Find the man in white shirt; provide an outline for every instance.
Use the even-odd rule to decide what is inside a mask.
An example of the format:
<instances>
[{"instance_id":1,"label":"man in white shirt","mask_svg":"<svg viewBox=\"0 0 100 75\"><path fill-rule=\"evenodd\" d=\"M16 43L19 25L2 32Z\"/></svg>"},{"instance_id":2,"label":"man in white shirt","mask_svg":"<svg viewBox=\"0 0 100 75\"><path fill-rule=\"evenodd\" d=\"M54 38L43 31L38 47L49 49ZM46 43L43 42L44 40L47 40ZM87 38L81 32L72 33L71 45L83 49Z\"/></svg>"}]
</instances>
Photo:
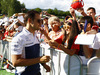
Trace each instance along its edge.
<instances>
[{"instance_id":1,"label":"man in white shirt","mask_svg":"<svg viewBox=\"0 0 100 75\"><path fill-rule=\"evenodd\" d=\"M11 46L12 62L15 67L16 67L16 71L15 75L41 75L40 70L40 66L39 64L40 62L47 71L48 72L50 72L50 68L47 64L46 66L46 62L49 62L50 58L50 56L40 56L40 47L38 39L37 39L35 31L40 29L38 28L41 26L41 22L40 15L39 13L33 10L32 10L28 12L27 12L25 16L25 22L26 26L23 28L22 32L18 34L18 35L13 38Z\"/></svg>"}]
</instances>

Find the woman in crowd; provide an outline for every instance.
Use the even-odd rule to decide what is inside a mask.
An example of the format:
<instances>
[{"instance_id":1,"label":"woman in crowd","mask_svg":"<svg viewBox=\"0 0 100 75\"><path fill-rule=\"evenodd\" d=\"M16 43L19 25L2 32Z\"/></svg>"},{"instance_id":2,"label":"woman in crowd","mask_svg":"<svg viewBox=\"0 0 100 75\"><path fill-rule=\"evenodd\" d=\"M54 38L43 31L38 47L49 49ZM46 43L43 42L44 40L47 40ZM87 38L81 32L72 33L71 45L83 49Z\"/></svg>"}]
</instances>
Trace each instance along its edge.
<instances>
[{"instance_id":1,"label":"woman in crowd","mask_svg":"<svg viewBox=\"0 0 100 75\"><path fill-rule=\"evenodd\" d=\"M50 17L48 21L48 22L51 26L51 30L52 29L49 33L48 36L53 40L54 40L60 44L62 43L64 35L64 32L61 30L60 25L61 27L60 19L58 17L54 16L52 17Z\"/></svg>"},{"instance_id":2,"label":"woman in crowd","mask_svg":"<svg viewBox=\"0 0 100 75\"><path fill-rule=\"evenodd\" d=\"M62 44L64 35L64 31L62 31L60 27L61 25L59 18L55 16L51 17L50 17L48 21L48 25L49 23L51 25L51 29L52 29L48 34L45 30L41 29L41 32L45 35L46 39L45 42L47 42L47 44L49 40L53 40L54 42L54 39L57 43Z\"/></svg>"},{"instance_id":3,"label":"woman in crowd","mask_svg":"<svg viewBox=\"0 0 100 75\"><path fill-rule=\"evenodd\" d=\"M72 20L70 21L68 21L65 23L64 28L66 32L66 40L64 44L65 45L57 43L56 41L51 41L53 40L49 41L49 44L50 46L58 48L62 50L66 53L72 56L72 55L77 54L78 54L79 50L80 50L80 46L79 45L75 45L74 42L76 38L79 33L79 30L77 22L74 20L72 21ZM70 22L73 21L71 22L73 23Z\"/></svg>"}]
</instances>

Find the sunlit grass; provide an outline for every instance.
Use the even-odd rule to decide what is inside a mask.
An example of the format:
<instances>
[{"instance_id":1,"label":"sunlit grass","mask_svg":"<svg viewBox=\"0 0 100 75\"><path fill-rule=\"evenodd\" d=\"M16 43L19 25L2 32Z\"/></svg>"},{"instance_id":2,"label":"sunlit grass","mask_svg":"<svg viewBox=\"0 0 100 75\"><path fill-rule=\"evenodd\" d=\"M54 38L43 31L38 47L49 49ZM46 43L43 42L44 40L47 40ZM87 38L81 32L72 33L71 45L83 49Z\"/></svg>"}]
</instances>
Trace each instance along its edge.
<instances>
[{"instance_id":1,"label":"sunlit grass","mask_svg":"<svg viewBox=\"0 0 100 75\"><path fill-rule=\"evenodd\" d=\"M16 75L13 73L8 72L5 70L0 70L0 75Z\"/></svg>"}]
</instances>

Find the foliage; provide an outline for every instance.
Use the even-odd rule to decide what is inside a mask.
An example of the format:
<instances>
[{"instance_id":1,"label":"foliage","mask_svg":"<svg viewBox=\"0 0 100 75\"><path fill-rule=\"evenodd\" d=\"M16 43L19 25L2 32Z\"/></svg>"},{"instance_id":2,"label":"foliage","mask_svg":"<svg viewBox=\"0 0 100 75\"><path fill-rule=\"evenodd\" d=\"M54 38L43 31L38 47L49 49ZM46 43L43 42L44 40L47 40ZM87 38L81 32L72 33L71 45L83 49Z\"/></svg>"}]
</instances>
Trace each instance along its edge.
<instances>
[{"instance_id":1,"label":"foliage","mask_svg":"<svg viewBox=\"0 0 100 75\"><path fill-rule=\"evenodd\" d=\"M0 14L8 14L6 15L11 16L15 13L19 13L22 12L26 13L28 10L27 8L26 10L24 3L22 4L20 4L20 2L16 0L0 0ZM70 15L69 11L63 11L59 10L56 8L52 9L48 9L46 10L49 14L53 14L53 15L61 17L61 16L65 16L64 17L68 15ZM33 9L39 12L43 11L44 9L37 8Z\"/></svg>"},{"instance_id":2,"label":"foliage","mask_svg":"<svg viewBox=\"0 0 100 75\"><path fill-rule=\"evenodd\" d=\"M67 15L71 16L71 15L69 11L65 11L59 10L56 8L53 10L54 9L49 9L46 11L50 14L52 14L58 16L67 16Z\"/></svg>"},{"instance_id":3,"label":"foliage","mask_svg":"<svg viewBox=\"0 0 100 75\"><path fill-rule=\"evenodd\" d=\"M41 12L43 11L39 8L35 8L34 10L40 12Z\"/></svg>"},{"instance_id":4,"label":"foliage","mask_svg":"<svg viewBox=\"0 0 100 75\"><path fill-rule=\"evenodd\" d=\"M1 0L0 1L0 14L1 12Z\"/></svg>"},{"instance_id":5,"label":"foliage","mask_svg":"<svg viewBox=\"0 0 100 75\"><path fill-rule=\"evenodd\" d=\"M58 15L58 11L56 7L53 11L54 11L54 15Z\"/></svg>"},{"instance_id":6,"label":"foliage","mask_svg":"<svg viewBox=\"0 0 100 75\"><path fill-rule=\"evenodd\" d=\"M60 16L64 16L64 12L62 11L61 11L57 14Z\"/></svg>"},{"instance_id":7,"label":"foliage","mask_svg":"<svg viewBox=\"0 0 100 75\"><path fill-rule=\"evenodd\" d=\"M54 11L52 9L48 9L47 12L50 14L54 14Z\"/></svg>"},{"instance_id":8,"label":"foliage","mask_svg":"<svg viewBox=\"0 0 100 75\"><path fill-rule=\"evenodd\" d=\"M1 3L1 9L0 7L1 11L2 14L7 14L9 16L13 15L14 13L18 13L22 11L23 8L24 10L25 6L24 4L20 4L20 2L16 0L1 0L0 5Z\"/></svg>"}]
</instances>

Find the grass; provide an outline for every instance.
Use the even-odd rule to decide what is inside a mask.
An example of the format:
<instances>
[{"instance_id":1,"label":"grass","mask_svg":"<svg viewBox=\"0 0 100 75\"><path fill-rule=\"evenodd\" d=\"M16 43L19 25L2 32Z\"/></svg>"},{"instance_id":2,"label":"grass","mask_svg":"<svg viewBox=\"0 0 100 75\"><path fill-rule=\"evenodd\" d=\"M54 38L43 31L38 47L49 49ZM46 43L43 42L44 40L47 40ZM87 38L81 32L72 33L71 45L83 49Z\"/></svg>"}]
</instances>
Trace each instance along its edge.
<instances>
[{"instance_id":1,"label":"grass","mask_svg":"<svg viewBox=\"0 0 100 75\"><path fill-rule=\"evenodd\" d=\"M60 19L61 22L63 22L63 19Z\"/></svg>"},{"instance_id":2,"label":"grass","mask_svg":"<svg viewBox=\"0 0 100 75\"><path fill-rule=\"evenodd\" d=\"M0 18L4 17L5 16L0 16Z\"/></svg>"},{"instance_id":3,"label":"grass","mask_svg":"<svg viewBox=\"0 0 100 75\"><path fill-rule=\"evenodd\" d=\"M5 70L0 70L0 75L16 75L13 73L8 72Z\"/></svg>"}]
</instances>

